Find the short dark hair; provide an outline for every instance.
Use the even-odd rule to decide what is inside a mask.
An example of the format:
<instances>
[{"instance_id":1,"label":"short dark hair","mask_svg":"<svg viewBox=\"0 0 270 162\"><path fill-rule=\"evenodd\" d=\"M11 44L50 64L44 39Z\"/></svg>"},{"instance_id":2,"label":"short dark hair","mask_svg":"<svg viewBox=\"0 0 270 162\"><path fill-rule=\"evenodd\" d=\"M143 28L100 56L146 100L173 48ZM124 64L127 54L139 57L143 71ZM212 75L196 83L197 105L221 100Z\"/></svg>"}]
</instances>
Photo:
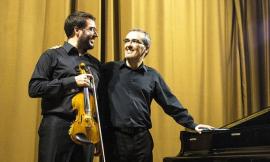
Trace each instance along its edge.
<instances>
[{"instance_id":1,"label":"short dark hair","mask_svg":"<svg viewBox=\"0 0 270 162\"><path fill-rule=\"evenodd\" d=\"M66 18L64 26L64 29L67 37L70 38L72 35L73 37L74 32L74 28L76 27L80 29L85 28L86 26L86 20L89 19L96 21L94 20L96 19L92 14L81 11L75 11Z\"/></svg>"},{"instance_id":2,"label":"short dark hair","mask_svg":"<svg viewBox=\"0 0 270 162\"><path fill-rule=\"evenodd\" d=\"M145 35L143 40L142 40L147 49L150 48L151 43L151 39L149 33L148 33L145 31L139 28L134 28L128 31L131 32L139 32L144 34Z\"/></svg>"}]
</instances>

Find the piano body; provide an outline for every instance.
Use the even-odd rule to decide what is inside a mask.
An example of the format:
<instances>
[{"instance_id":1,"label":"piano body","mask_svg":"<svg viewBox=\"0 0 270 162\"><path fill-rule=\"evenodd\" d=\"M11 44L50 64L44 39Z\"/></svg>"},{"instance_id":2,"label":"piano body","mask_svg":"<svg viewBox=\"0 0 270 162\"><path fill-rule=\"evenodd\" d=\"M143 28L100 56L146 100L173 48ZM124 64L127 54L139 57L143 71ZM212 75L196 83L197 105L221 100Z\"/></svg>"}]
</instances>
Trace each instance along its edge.
<instances>
[{"instance_id":1,"label":"piano body","mask_svg":"<svg viewBox=\"0 0 270 162\"><path fill-rule=\"evenodd\" d=\"M180 133L181 146L181 150L179 154L175 157L165 157L162 162L270 162L270 108L267 108L260 111L249 116L234 122L219 129L208 131L204 131L200 134L194 132L182 131Z\"/></svg>"}]
</instances>

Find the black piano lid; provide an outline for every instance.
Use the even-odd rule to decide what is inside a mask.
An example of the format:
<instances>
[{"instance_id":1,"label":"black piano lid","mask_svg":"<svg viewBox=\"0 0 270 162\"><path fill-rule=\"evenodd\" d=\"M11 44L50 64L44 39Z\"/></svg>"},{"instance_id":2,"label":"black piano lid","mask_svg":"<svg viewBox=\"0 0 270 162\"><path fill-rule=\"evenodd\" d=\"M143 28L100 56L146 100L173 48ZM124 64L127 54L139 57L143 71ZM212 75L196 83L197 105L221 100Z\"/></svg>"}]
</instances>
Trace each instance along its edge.
<instances>
[{"instance_id":1,"label":"black piano lid","mask_svg":"<svg viewBox=\"0 0 270 162\"><path fill-rule=\"evenodd\" d=\"M269 107L264 108L264 109L250 115L241 119L235 121L220 128L223 129L231 129L247 127L259 126L268 125L270 124L270 107Z\"/></svg>"}]
</instances>

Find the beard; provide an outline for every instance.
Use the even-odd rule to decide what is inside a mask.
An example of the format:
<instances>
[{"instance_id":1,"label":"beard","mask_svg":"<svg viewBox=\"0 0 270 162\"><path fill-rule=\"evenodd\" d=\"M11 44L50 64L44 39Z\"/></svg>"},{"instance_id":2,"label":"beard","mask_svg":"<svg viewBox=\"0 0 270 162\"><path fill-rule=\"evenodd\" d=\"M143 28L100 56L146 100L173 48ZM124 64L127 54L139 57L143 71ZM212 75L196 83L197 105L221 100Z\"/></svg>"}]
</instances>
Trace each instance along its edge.
<instances>
[{"instance_id":1,"label":"beard","mask_svg":"<svg viewBox=\"0 0 270 162\"><path fill-rule=\"evenodd\" d=\"M78 48L86 52L87 50L95 48L94 47L94 46L90 36L86 37L80 37L78 41Z\"/></svg>"}]
</instances>

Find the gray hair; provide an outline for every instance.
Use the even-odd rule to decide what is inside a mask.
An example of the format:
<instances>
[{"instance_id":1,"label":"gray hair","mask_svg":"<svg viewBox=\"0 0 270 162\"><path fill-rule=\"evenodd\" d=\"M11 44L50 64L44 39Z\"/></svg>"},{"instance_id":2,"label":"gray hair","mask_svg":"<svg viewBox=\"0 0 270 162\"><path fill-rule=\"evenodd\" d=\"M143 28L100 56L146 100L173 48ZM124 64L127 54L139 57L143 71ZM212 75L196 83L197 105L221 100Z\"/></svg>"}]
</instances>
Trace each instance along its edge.
<instances>
[{"instance_id":1,"label":"gray hair","mask_svg":"<svg viewBox=\"0 0 270 162\"><path fill-rule=\"evenodd\" d=\"M151 44L151 39L149 33L147 33L147 32L143 30L138 28L134 28L134 29L129 30L129 32L139 32L144 34L145 35L142 41L143 41L143 42L147 49L149 49Z\"/></svg>"}]
</instances>

